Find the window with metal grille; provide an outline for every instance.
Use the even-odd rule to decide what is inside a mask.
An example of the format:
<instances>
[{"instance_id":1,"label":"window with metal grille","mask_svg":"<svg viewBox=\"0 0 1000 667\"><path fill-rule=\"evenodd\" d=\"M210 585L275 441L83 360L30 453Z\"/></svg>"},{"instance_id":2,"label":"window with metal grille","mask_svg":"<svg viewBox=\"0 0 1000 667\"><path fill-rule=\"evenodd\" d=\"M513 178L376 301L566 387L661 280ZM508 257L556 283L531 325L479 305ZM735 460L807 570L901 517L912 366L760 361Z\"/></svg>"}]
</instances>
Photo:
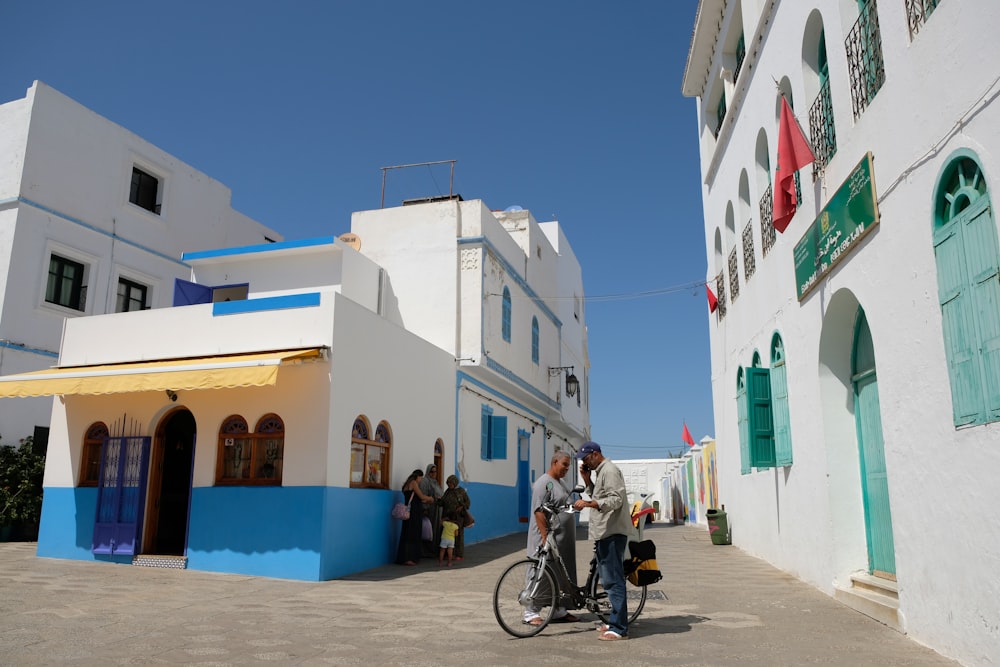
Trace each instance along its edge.
<instances>
[{"instance_id":1,"label":"window with metal grille","mask_svg":"<svg viewBox=\"0 0 1000 667\"><path fill-rule=\"evenodd\" d=\"M845 41L845 48L847 55L851 86L854 116L856 120L863 113L883 84L885 77L876 0L859 0L860 12L857 20Z\"/></svg>"},{"instance_id":2,"label":"window with metal grille","mask_svg":"<svg viewBox=\"0 0 1000 667\"><path fill-rule=\"evenodd\" d=\"M133 167L130 189L129 202L156 214L160 214L161 208L159 199L160 195L159 179L137 167Z\"/></svg>"},{"instance_id":3,"label":"window with metal grille","mask_svg":"<svg viewBox=\"0 0 1000 667\"><path fill-rule=\"evenodd\" d=\"M907 17L910 39L912 40L929 17L940 3L941 0L905 0L905 9Z\"/></svg>"},{"instance_id":4,"label":"window with metal grille","mask_svg":"<svg viewBox=\"0 0 1000 667\"><path fill-rule=\"evenodd\" d=\"M725 276L725 272L720 272L716 277L715 281L716 285L717 311L719 320L725 317L727 308L727 297Z\"/></svg>"},{"instance_id":5,"label":"window with metal grille","mask_svg":"<svg viewBox=\"0 0 1000 667\"><path fill-rule=\"evenodd\" d=\"M148 309L147 298L148 287L125 278L120 277L119 279L117 295L116 312L127 312Z\"/></svg>"},{"instance_id":6,"label":"window with metal grille","mask_svg":"<svg viewBox=\"0 0 1000 667\"><path fill-rule=\"evenodd\" d=\"M745 280L748 281L755 271L755 257L753 233L753 225L752 220L749 220L746 225L742 233L743 254L744 262L744 272Z\"/></svg>"},{"instance_id":7,"label":"window with metal grille","mask_svg":"<svg viewBox=\"0 0 1000 667\"><path fill-rule=\"evenodd\" d=\"M739 295L740 289L740 284L738 268L738 256L737 249L734 247L730 252L728 260L729 284L731 301L735 302Z\"/></svg>"},{"instance_id":8,"label":"window with metal grille","mask_svg":"<svg viewBox=\"0 0 1000 667\"><path fill-rule=\"evenodd\" d=\"M773 226L773 199L772 186L770 183L759 203L762 251L763 257L767 255L774 245L776 241L776 232Z\"/></svg>"},{"instance_id":9,"label":"window with metal grille","mask_svg":"<svg viewBox=\"0 0 1000 667\"><path fill-rule=\"evenodd\" d=\"M45 301L65 307L80 311L85 310L86 290L84 283L86 268L83 264L52 253L50 260L48 279L47 283Z\"/></svg>"}]
</instances>

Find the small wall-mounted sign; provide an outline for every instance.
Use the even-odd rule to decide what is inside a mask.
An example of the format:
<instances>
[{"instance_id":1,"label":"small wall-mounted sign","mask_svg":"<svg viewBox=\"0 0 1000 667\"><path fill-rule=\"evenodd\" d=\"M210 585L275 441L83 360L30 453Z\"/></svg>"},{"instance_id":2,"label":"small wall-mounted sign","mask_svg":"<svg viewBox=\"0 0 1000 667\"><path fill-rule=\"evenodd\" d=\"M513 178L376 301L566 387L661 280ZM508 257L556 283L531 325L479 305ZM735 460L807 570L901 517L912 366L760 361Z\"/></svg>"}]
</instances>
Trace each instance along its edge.
<instances>
[{"instance_id":1,"label":"small wall-mounted sign","mask_svg":"<svg viewBox=\"0 0 1000 667\"><path fill-rule=\"evenodd\" d=\"M353 233L344 233L339 236L338 239L350 247L357 251L360 251L361 244L361 240L359 236Z\"/></svg>"}]
</instances>

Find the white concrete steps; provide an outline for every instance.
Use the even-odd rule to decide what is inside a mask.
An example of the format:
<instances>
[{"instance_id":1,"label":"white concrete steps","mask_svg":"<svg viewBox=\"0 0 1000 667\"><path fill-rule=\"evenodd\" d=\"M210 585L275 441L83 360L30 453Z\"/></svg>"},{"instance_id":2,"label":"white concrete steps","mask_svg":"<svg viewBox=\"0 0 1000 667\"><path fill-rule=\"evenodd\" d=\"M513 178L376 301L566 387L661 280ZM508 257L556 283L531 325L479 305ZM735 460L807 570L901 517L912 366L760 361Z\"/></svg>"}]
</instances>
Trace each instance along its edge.
<instances>
[{"instance_id":1,"label":"white concrete steps","mask_svg":"<svg viewBox=\"0 0 1000 667\"><path fill-rule=\"evenodd\" d=\"M899 617L898 584L894 581L873 576L866 573L856 573L851 576L851 586L847 588L837 588L835 592L835 599L860 612L898 631L903 632Z\"/></svg>"}]
</instances>

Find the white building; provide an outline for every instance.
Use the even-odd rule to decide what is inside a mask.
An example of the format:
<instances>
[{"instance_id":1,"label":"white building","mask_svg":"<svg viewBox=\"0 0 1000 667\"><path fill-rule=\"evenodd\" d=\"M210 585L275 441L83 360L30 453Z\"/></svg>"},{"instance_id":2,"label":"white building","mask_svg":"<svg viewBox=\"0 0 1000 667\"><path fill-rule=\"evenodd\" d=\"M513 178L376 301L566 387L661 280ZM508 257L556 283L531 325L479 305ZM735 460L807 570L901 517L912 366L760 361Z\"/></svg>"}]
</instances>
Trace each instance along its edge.
<instances>
[{"instance_id":1,"label":"white building","mask_svg":"<svg viewBox=\"0 0 1000 667\"><path fill-rule=\"evenodd\" d=\"M282 239L276 232L231 209L230 189L139 137L39 82L34 83L23 98L0 105L0 248L0 375L48 368L57 361L64 320L90 315L170 306L175 278L187 278L191 269L180 260L182 251L261 243ZM50 397L0 401L0 435L7 444L32 434L44 437L51 411Z\"/></svg>"},{"instance_id":2,"label":"white building","mask_svg":"<svg viewBox=\"0 0 1000 667\"><path fill-rule=\"evenodd\" d=\"M562 398L566 368L550 375L548 367L570 360L585 394L587 370L583 312L558 305L560 293L583 296L580 267L556 223L537 224L529 214L495 214L478 201L449 200L355 214L349 243L332 237L183 254L194 282L178 284L176 307L68 320L57 369L0 378L0 396L60 395L54 403L38 551L42 556L131 562L314 580L338 577L393 561L400 526L389 513L409 472L434 460L442 476L458 473L473 499L476 541L524 529L531 482L546 469L553 448L578 446L588 429L586 402ZM516 239L531 240L530 253Z\"/></svg>"},{"instance_id":3,"label":"white building","mask_svg":"<svg viewBox=\"0 0 1000 667\"><path fill-rule=\"evenodd\" d=\"M734 543L943 653L967 664L994 664L1000 643L1000 523L991 518L1000 490L991 476L1000 466L997 336L1000 326L1000 251L992 198L1000 187L1000 84L994 64L1000 57L1000 5L993 0L806 0L802 1L700 0L682 92L697 99L709 283L720 299L710 327L720 495L725 499ZM816 164L799 171L801 200L786 232L776 235L770 224L781 92L787 97L816 154Z\"/></svg>"}]
</instances>

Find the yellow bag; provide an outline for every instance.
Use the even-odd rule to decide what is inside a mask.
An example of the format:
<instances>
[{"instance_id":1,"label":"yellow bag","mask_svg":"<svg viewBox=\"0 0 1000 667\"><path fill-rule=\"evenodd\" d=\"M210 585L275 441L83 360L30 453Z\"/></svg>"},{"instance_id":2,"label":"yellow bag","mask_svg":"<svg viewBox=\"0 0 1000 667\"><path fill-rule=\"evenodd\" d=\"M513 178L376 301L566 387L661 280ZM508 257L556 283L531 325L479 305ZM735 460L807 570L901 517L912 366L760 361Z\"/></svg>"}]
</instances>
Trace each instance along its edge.
<instances>
[{"instance_id":1,"label":"yellow bag","mask_svg":"<svg viewBox=\"0 0 1000 667\"><path fill-rule=\"evenodd\" d=\"M658 568L655 558L640 561L636 563L634 568L626 575L629 582L636 586L646 586L654 584L662 579L662 575ZM626 571L630 568L626 567ZM634 561L638 559L631 559Z\"/></svg>"}]
</instances>

